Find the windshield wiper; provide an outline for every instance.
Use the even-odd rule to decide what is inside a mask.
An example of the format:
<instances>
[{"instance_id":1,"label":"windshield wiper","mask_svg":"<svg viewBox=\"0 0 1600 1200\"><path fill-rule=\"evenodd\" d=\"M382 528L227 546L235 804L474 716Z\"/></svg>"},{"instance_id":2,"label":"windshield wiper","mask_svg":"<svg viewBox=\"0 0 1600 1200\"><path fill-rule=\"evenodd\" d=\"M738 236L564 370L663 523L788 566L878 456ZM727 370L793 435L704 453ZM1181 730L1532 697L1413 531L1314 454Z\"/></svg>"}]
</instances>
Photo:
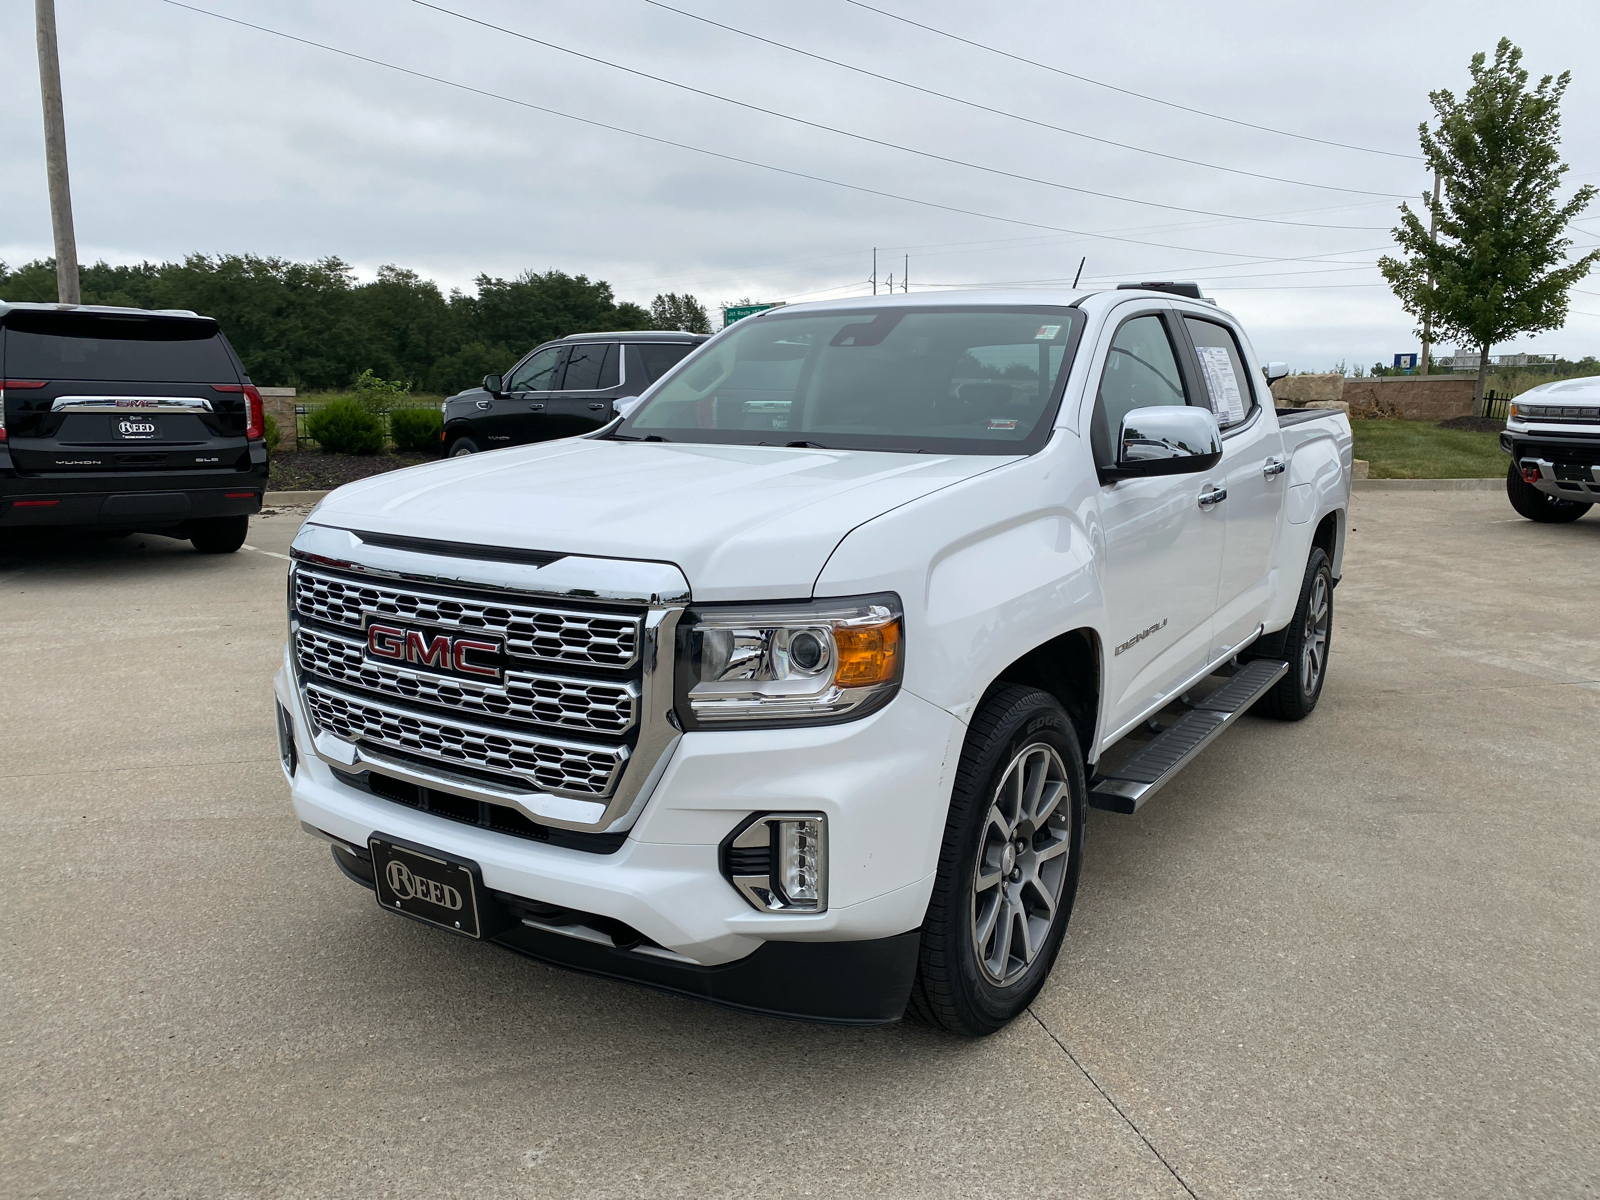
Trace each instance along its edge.
<instances>
[{"instance_id":1,"label":"windshield wiper","mask_svg":"<svg viewBox=\"0 0 1600 1200\"><path fill-rule=\"evenodd\" d=\"M796 440L783 443L784 448L804 448L833 449L833 447L826 446L815 442L804 440ZM778 444L763 441L756 444L763 446L774 446Z\"/></svg>"},{"instance_id":2,"label":"windshield wiper","mask_svg":"<svg viewBox=\"0 0 1600 1200\"><path fill-rule=\"evenodd\" d=\"M622 440L652 442L665 442L669 440L659 435L647 435L642 437L631 435L625 435L618 433L613 433L607 436L607 440Z\"/></svg>"}]
</instances>

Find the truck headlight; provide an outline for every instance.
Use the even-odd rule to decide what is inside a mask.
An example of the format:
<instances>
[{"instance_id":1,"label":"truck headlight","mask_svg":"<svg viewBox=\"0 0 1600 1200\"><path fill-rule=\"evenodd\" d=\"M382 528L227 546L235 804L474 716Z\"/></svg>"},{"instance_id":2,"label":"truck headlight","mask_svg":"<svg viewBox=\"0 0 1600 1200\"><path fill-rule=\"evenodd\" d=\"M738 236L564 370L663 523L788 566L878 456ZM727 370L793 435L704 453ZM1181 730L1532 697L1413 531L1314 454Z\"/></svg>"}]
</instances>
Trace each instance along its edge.
<instances>
[{"instance_id":1,"label":"truck headlight","mask_svg":"<svg viewBox=\"0 0 1600 1200\"><path fill-rule=\"evenodd\" d=\"M827 724L863 716L887 703L898 689L903 671L903 613L897 596L889 594L774 605L704 606L690 609L679 624L676 709L685 729L742 728Z\"/></svg>"}]
</instances>

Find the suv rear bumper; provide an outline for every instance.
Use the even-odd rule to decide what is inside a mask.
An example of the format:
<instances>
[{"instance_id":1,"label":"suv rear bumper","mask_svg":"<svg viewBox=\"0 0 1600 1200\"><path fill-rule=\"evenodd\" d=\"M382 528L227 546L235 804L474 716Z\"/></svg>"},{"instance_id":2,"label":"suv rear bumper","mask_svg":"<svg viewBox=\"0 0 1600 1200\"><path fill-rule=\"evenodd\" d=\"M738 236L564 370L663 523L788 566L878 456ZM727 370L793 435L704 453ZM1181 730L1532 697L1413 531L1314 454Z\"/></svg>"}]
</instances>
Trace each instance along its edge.
<instances>
[{"instance_id":1,"label":"suv rear bumper","mask_svg":"<svg viewBox=\"0 0 1600 1200\"><path fill-rule=\"evenodd\" d=\"M264 463L261 469L238 473L223 484L212 476L201 479L193 475L118 475L84 479L0 478L0 527L49 526L87 526L151 529L171 528L194 520L254 514L260 511L268 474Z\"/></svg>"}]
</instances>

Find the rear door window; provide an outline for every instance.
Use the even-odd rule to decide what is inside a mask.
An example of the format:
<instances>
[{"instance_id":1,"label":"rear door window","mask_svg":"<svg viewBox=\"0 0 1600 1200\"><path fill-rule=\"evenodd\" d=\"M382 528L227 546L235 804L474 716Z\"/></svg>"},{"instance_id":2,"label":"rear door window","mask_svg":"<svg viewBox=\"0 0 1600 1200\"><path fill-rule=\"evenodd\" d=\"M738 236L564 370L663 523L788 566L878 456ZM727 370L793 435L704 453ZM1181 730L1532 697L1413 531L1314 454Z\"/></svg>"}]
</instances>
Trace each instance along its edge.
<instances>
[{"instance_id":1,"label":"rear door window","mask_svg":"<svg viewBox=\"0 0 1600 1200\"><path fill-rule=\"evenodd\" d=\"M613 385L616 381L616 344L607 343L574 342L570 347L565 373L559 391L586 391L599 390Z\"/></svg>"},{"instance_id":2,"label":"rear door window","mask_svg":"<svg viewBox=\"0 0 1600 1200\"><path fill-rule=\"evenodd\" d=\"M32 313L13 310L6 319L4 372L12 378L73 381L204 383L233 382L238 378L236 368L216 324L210 320L157 319L86 314Z\"/></svg>"},{"instance_id":3,"label":"rear door window","mask_svg":"<svg viewBox=\"0 0 1600 1200\"><path fill-rule=\"evenodd\" d=\"M1242 354L1232 331L1219 323L1185 316L1185 326L1193 342L1209 404L1223 430L1247 421L1256 404L1249 373L1245 370Z\"/></svg>"}]
</instances>

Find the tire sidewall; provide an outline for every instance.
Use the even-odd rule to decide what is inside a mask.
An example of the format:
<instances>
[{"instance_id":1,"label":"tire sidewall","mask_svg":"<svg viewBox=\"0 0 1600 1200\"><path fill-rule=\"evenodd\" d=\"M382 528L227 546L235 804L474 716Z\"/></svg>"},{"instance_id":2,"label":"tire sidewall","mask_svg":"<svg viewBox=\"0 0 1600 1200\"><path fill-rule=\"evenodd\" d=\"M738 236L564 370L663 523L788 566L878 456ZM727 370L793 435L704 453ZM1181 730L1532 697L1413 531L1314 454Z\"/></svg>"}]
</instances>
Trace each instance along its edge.
<instances>
[{"instance_id":1,"label":"tire sidewall","mask_svg":"<svg viewBox=\"0 0 1600 1200\"><path fill-rule=\"evenodd\" d=\"M1308 714L1317 704L1326 681L1331 654L1334 614L1334 588L1329 561L1325 552L1319 547L1313 551L1304 581L1300 601L1296 609L1296 627L1294 668L1300 704ZM1323 664L1314 688L1308 691L1304 675L1305 663L1304 646L1306 630L1305 624L1315 583L1320 576L1325 581L1329 612L1327 638L1324 644Z\"/></svg>"},{"instance_id":2,"label":"tire sidewall","mask_svg":"<svg viewBox=\"0 0 1600 1200\"><path fill-rule=\"evenodd\" d=\"M948 910L956 923L947 942L954 948L955 962L951 966L960 978L959 995L967 1000L973 1024L996 1029L1008 1022L1037 995L1052 968L1069 923L1083 861L1086 786L1079 743L1068 716L1059 704L1041 692L1034 702L1019 704L985 745L977 748L972 777L982 780L981 789L964 808L960 829L951 831L959 838L958 868L946 885L954 890ZM1071 846L1055 924L1038 956L1020 979L1004 988L991 983L978 964L971 928L971 896L985 822L996 788L1013 758L1027 746L1037 743L1048 744L1060 755L1067 772L1072 821Z\"/></svg>"},{"instance_id":3,"label":"tire sidewall","mask_svg":"<svg viewBox=\"0 0 1600 1200\"><path fill-rule=\"evenodd\" d=\"M449 446L446 457L451 458L462 456L466 456L480 452L480 448L471 436L462 436L456 438Z\"/></svg>"}]
</instances>

